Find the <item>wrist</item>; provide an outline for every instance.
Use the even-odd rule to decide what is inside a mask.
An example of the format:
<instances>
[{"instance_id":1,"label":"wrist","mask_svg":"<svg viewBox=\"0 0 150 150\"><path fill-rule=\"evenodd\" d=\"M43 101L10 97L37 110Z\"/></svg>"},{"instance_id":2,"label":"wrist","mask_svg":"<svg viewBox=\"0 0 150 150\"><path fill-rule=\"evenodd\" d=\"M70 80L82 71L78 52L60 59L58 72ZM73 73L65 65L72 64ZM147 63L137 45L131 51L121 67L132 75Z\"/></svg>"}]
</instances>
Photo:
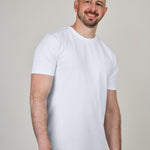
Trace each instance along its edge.
<instances>
[{"instance_id":1,"label":"wrist","mask_svg":"<svg viewBox=\"0 0 150 150\"><path fill-rule=\"evenodd\" d=\"M38 146L39 150L51 150L51 147L49 139L45 140L42 140L38 142Z\"/></svg>"},{"instance_id":2,"label":"wrist","mask_svg":"<svg viewBox=\"0 0 150 150\"><path fill-rule=\"evenodd\" d=\"M50 144L39 144L38 149L39 150L51 150L51 148Z\"/></svg>"}]
</instances>

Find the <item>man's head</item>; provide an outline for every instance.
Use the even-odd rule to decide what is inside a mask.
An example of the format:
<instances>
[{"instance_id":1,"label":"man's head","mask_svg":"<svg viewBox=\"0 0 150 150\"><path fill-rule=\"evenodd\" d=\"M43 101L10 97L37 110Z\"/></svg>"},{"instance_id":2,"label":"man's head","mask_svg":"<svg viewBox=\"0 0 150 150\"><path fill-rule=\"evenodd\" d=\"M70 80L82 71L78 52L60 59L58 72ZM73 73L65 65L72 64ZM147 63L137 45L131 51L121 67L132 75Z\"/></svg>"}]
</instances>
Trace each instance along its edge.
<instances>
[{"instance_id":1,"label":"man's head","mask_svg":"<svg viewBox=\"0 0 150 150\"><path fill-rule=\"evenodd\" d=\"M91 28L95 27L98 23L103 17L106 11L107 11L107 7L105 6L106 4L106 0L75 0L74 4L74 8L77 13L77 16L80 21L86 26L90 28Z\"/></svg>"}]
</instances>

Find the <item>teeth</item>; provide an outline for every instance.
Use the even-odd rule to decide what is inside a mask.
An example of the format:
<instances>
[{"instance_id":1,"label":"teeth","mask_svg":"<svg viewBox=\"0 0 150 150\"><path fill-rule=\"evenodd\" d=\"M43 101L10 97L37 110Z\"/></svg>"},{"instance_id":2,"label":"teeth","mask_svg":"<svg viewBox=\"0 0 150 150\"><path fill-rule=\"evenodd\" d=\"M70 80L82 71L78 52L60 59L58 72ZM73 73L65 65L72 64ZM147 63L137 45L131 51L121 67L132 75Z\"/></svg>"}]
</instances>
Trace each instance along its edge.
<instances>
[{"instance_id":1,"label":"teeth","mask_svg":"<svg viewBox=\"0 0 150 150\"><path fill-rule=\"evenodd\" d=\"M96 15L90 14L87 15L93 17Z\"/></svg>"}]
</instances>

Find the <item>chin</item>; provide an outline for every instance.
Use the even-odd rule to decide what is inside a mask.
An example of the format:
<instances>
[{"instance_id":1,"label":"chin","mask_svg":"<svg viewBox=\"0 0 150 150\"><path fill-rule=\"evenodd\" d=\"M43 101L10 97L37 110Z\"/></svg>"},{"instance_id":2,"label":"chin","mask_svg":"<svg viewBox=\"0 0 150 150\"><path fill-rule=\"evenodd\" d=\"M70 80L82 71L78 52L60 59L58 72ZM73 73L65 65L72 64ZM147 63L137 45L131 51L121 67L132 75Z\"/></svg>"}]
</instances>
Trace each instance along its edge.
<instances>
[{"instance_id":1,"label":"chin","mask_svg":"<svg viewBox=\"0 0 150 150\"><path fill-rule=\"evenodd\" d=\"M85 26L86 25L87 27L94 28L97 24L97 22L93 22L91 23L87 22L83 22Z\"/></svg>"},{"instance_id":2,"label":"chin","mask_svg":"<svg viewBox=\"0 0 150 150\"><path fill-rule=\"evenodd\" d=\"M94 28L97 24L85 24L84 22L84 25L90 28Z\"/></svg>"}]
</instances>

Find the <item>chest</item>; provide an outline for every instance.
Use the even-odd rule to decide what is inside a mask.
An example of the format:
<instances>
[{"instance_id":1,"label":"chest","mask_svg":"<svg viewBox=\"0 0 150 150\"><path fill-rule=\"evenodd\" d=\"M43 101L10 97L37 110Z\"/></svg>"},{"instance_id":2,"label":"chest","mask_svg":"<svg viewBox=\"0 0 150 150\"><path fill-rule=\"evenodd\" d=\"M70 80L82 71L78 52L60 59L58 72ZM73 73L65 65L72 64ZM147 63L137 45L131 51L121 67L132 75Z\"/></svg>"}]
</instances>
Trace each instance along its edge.
<instances>
[{"instance_id":1,"label":"chest","mask_svg":"<svg viewBox=\"0 0 150 150\"><path fill-rule=\"evenodd\" d=\"M83 44L73 43L71 44L67 43L63 49L58 61L58 69L68 72L68 71L74 73L80 72L84 73L88 73L93 74L102 73L106 75L108 75L110 72L112 65L111 59L109 57L105 49L100 45L96 43L89 43Z\"/></svg>"}]
</instances>

